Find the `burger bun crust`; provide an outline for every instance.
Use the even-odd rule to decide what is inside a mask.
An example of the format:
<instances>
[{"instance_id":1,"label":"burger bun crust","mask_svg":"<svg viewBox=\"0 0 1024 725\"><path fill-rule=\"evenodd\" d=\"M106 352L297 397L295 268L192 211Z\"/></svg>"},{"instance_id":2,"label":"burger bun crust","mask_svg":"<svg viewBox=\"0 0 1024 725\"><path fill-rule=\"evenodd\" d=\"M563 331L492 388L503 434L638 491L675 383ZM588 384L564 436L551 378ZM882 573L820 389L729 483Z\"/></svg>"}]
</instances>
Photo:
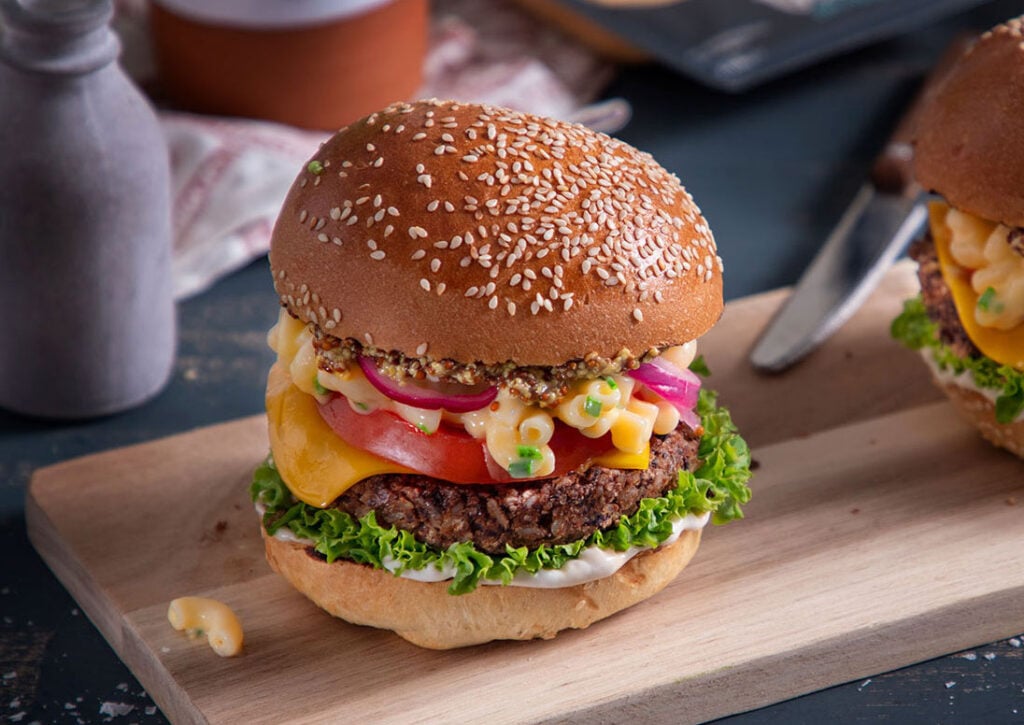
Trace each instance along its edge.
<instances>
[{"instance_id":1,"label":"burger bun crust","mask_svg":"<svg viewBox=\"0 0 1024 725\"><path fill-rule=\"evenodd\" d=\"M392 575L387 571L343 560L329 563L311 554L305 545L277 539L263 532L268 563L294 587L328 613L352 623L391 630L413 644L430 649L449 649L500 640L552 639L561 629L581 629L650 597L662 590L688 563L698 548L702 531L687 530L672 544L634 557L613 575L587 583L553 589L492 585L481 585L468 594L454 596L447 592L449 582L420 582Z\"/></svg>"},{"instance_id":2,"label":"burger bun crust","mask_svg":"<svg viewBox=\"0 0 1024 725\"><path fill-rule=\"evenodd\" d=\"M950 400L961 416L978 429L983 437L994 445L1005 449L1024 459L1024 419L1007 424L1000 423L996 420L994 403L988 398L971 389L949 382L937 383Z\"/></svg>"},{"instance_id":3,"label":"burger bun crust","mask_svg":"<svg viewBox=\"0 0 1024 725\"><path fill-rule=\"evenodd\" d=\"M581 126L488 106L442 101L395 105L343 129L324 144L293 184L272 234L270 259L276 290L290 313L335 337L418 358L550 366L594 355L612 359L625 350L635 355L696 339L716 322L723 309L721 267L713 237L698 207L676 178L642 151Z\"/></svg>"},{"instance_id":4,"label":"burger bun crust","mask_svg":"<svg viewBox=\"0 0 1024 725\"><path fill-rule=\"evenodd\" d=\"M994 28L982 36L964 55L929 96L916 132L914 147L914 174L922 187L941 193L956 209L1013 227L1024 226L1024 116L1024 24L1016 18Z\"/></svg>"}]
</instances>

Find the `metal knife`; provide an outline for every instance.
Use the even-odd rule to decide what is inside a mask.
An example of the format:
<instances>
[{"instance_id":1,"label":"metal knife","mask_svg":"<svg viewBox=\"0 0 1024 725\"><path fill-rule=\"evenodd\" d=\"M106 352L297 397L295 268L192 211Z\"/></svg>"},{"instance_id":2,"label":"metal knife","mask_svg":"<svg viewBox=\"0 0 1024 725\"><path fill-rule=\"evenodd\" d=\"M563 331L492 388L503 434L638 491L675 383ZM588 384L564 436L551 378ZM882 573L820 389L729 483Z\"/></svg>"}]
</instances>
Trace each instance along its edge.
<instances>
[{"instance_id":1,"label":"metal knife","mask_svg":"<svg viewBox=\"0 0 1024 725\"><path fill-rule=\"evenodd\" d=\"M751 364L762 371L781 372L800 360L841 327L865 301L887 270L918 232L927 218L926 195L913 180L911 139L926 96L967 48L972 39L959 36L948 48L930 74L874 164L869 179L861 188L783 305L761 335L750 355Z\"/></svg>"}]
</instances>

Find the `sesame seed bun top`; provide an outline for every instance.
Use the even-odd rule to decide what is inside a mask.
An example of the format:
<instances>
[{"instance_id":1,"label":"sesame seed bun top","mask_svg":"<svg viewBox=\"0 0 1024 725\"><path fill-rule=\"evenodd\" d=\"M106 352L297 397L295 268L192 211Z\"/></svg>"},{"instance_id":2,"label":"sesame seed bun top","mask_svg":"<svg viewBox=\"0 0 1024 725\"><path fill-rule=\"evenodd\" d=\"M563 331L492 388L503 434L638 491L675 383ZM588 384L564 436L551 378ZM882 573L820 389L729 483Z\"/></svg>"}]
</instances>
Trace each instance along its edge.
<instances>
[{"instance_id":1,"label":"sesame seed bun top","mask_svg":"<svg viewBox=\"0 0 1024 725\"><path fill-rule=\"evenodd\" d=\"M430 100L392 106L341 130L322 146L294 183L274 229L269 256L277 292L291 313L331 334L414 357L528 365L555 365L594 354L611 358L628 349L634 355L697 338L716 322L722 311L721 263L711 232L693 200L676 179L647 154L584 127L489 106Z\"/></svg>"},{"instance_id":2,"label":"sesame seed bun top","mask_svg":"<svg viewBox=\"0 0 1024 725\"><path fill-rule=\"evenodd\" d=\"M930 96L917 133L914 156L915 174L922 186L941 194L955 207L975 215L1012 226L1024 226L1024 67L1024 26L1020 17L993 28L982 36L965 54Z\"/></svg>"}]
</instances>

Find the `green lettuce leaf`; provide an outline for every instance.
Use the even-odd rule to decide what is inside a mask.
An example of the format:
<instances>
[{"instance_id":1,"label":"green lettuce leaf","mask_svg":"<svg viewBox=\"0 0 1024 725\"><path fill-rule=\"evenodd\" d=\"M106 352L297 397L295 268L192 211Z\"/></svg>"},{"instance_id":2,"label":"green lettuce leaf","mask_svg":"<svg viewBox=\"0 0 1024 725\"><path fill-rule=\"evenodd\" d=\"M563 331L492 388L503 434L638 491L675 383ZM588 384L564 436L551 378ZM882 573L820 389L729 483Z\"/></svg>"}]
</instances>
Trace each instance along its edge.
<instances>
[{"instance_id":1,"label":"green lettuce leaf","mask_svg":"<svg viewBox=\"0 0 1024 725\"><path fill-rule=\"evenodd\" d=\"M250 489L251 498L265 507L263 524L270 535L285 527L298 537L313 540L315 550L331 562L340 558L381 568L389 561L396 575L403 571L451 567L456 573L447 591L452 594L471 593L484 578L508 584L518 572L535 573L544 569L559 569L590 545L622 552L633 546L656 547L671 535L672 521L690 513L712 512L712 521L718 525L743 516L740 506L749 501L750 455L747 445L738 434L727 410L717 406L715 393L702 388L697 408L705 430L698 449L702 464L695 472L679 471L677 487L662 497L643 499L633 516L623 516L617 525L572 543L532 548L507 546L503 555L491 555L480 551L471 543L457 543L443 550L427 545L405 530L378 525L373 511L359 519L336 509L319 509L296 500L284 484L270 456L255 472Z\"/></svg>"},{"instance_id":2,"label":"green lettuce leaf","mask_svg":"<svg viewBox=\"0 0 1024 725\"><path fill-rule=\"evenodd\" d=\"M938 369L957 375L968 374L976 386L998 393L995 405L996 421L1006 424L1013 422L1024 410L1024 373L1011 366L1001 364L985 356L973 357L961 357L940 340L938 325L928 317L923 300L920 295L904 302L904 309L892 322L891 333L894 338L913 350L927 349Z\"/></svg>"}]
</instances>

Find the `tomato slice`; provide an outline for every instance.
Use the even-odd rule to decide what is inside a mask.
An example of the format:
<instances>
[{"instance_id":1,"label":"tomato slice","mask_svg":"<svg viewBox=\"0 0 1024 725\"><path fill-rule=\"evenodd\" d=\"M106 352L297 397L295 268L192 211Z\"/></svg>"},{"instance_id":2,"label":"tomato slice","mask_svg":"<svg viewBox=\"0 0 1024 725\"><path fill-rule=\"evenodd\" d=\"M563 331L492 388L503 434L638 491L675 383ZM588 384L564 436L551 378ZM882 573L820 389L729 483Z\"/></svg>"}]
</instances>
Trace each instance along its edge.
<instances>
[{"instance_id":1,"label":"tomato slice","mask_svg":"<svg viewBox=\"0 0 1024 725\"><path fill-rule=\"evenodd\" d=\"M483 441L474 438L463 430L444 423L432 434L424 433L395 413L379 410L366 414L355 412L344 396L335 394L318 406L320 415L336 434L349 444L428 476L455 483L504 483L528 480L513 477L490 456ZM555 456L555 470L546 477L557 476L573 470L612 449L610 434L596 439L586 437L574 429L556 421L555 431L549 444Z\"/></svg>"}]
</instances>

